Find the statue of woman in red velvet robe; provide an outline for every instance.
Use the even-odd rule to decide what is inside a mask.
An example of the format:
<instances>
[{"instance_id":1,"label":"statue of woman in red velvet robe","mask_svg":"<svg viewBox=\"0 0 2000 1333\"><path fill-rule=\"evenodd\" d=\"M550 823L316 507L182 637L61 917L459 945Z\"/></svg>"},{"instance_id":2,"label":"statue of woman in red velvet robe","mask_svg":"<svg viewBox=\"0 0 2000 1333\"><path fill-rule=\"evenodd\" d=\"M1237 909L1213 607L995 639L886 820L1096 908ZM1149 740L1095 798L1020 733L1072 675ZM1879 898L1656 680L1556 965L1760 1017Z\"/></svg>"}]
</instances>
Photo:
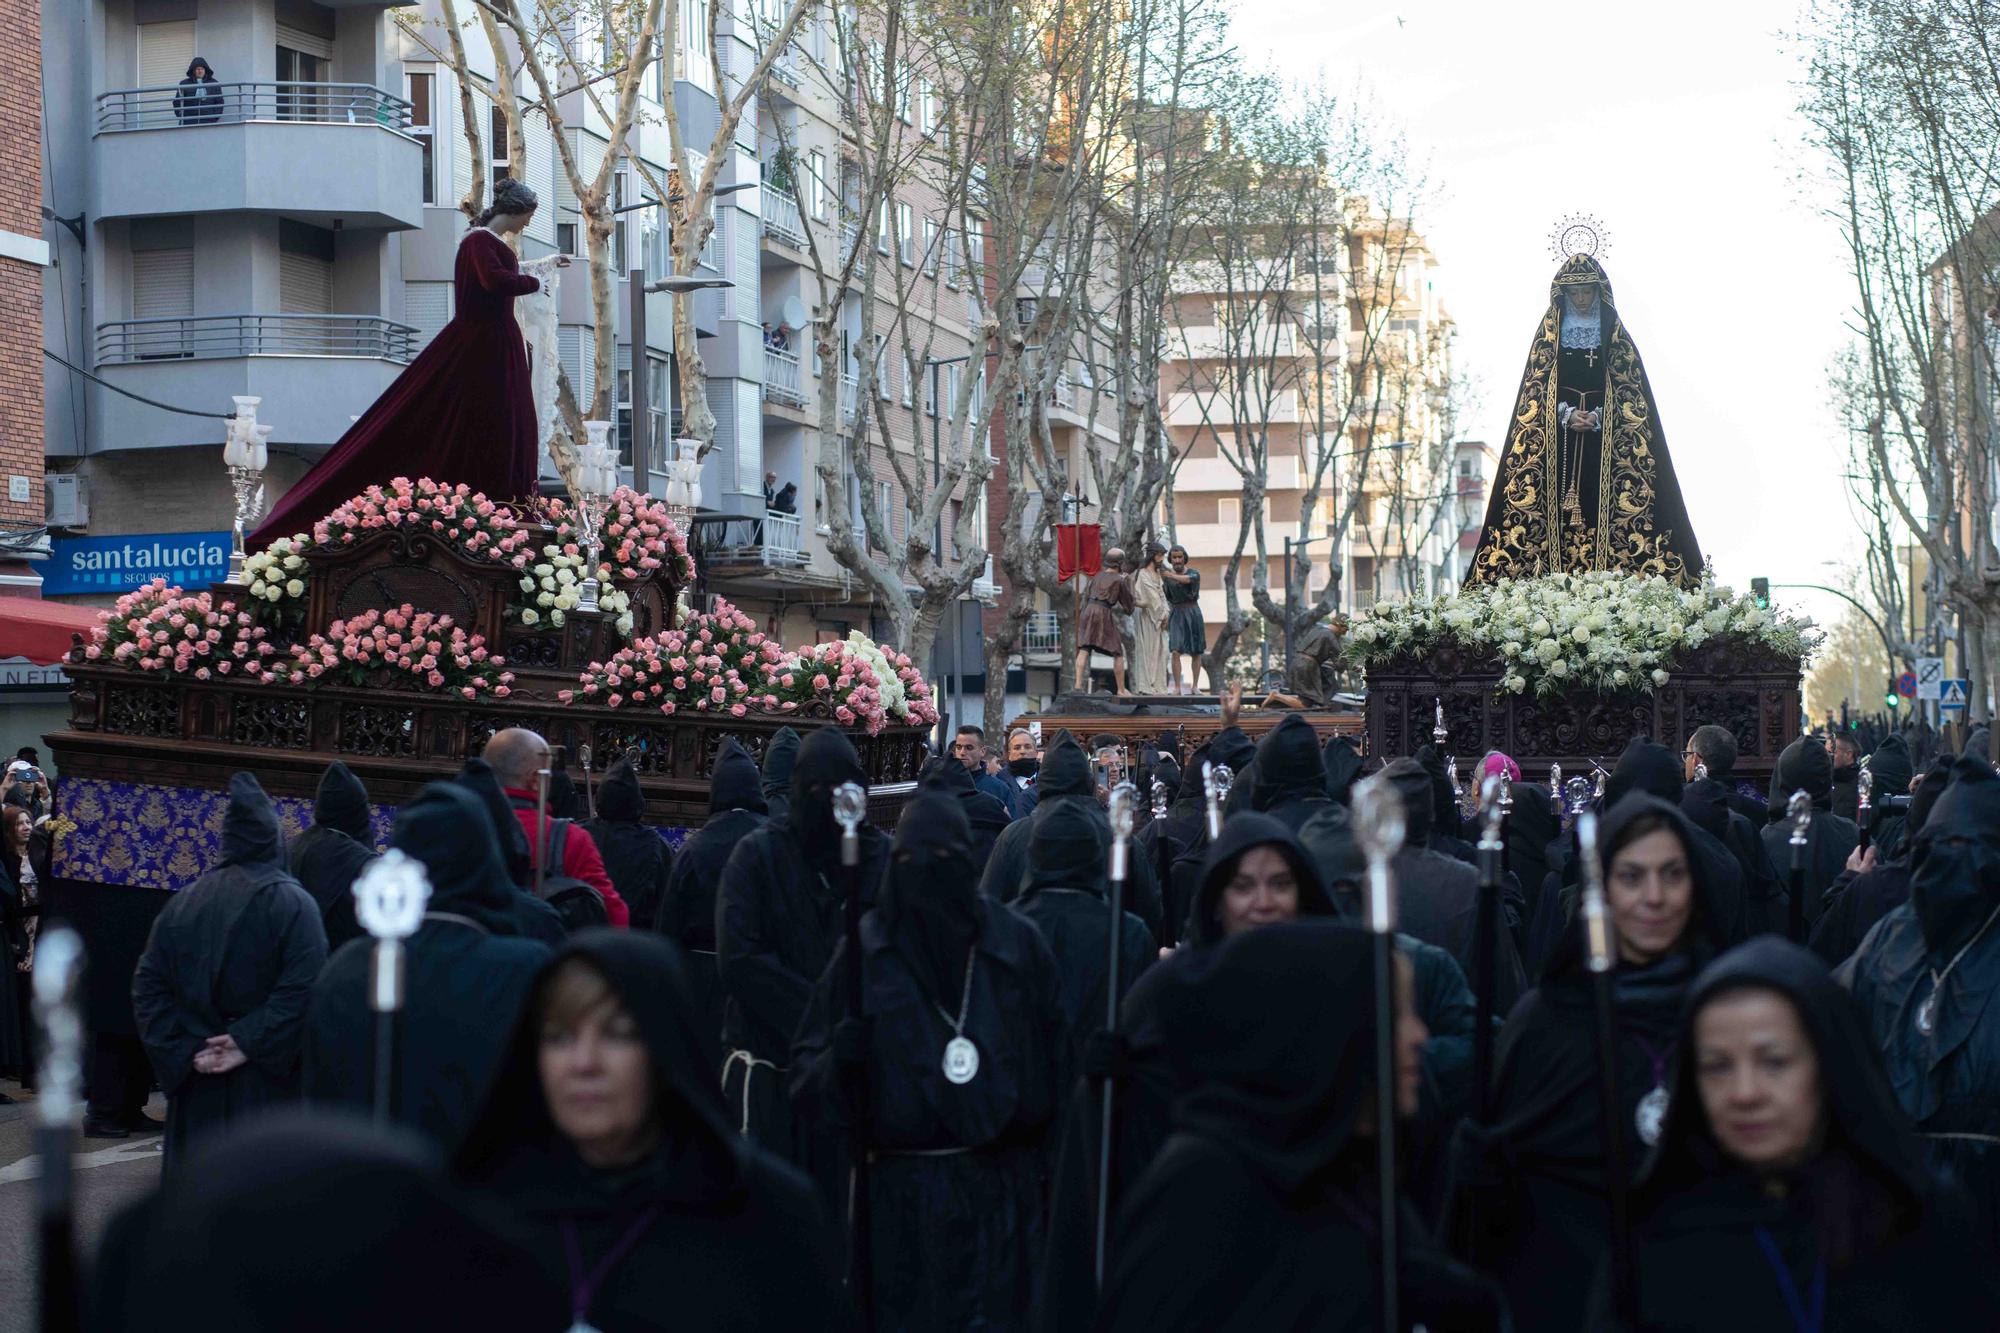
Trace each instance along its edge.
<instances>
[{"instance_id":1,"label":"statue of woman in red velvet robe","mask_svg":"<svg viewBox=\"0 0 2000 1333\"><path fill-rule=\"evenodd\" d=\"M313 523L366 488L400 476L467 485L497 501L528 499L536 493L540 446L526 350L513 310L516 297L539 291L539 279L525 274L505 237L523 230L539 203L527 185L508 178L495 185L493 200L460 244L454 274L454 316L407 369L283 498L247 544L253 552L279 537L309 530Z\"/></svg>"}]
</instances>

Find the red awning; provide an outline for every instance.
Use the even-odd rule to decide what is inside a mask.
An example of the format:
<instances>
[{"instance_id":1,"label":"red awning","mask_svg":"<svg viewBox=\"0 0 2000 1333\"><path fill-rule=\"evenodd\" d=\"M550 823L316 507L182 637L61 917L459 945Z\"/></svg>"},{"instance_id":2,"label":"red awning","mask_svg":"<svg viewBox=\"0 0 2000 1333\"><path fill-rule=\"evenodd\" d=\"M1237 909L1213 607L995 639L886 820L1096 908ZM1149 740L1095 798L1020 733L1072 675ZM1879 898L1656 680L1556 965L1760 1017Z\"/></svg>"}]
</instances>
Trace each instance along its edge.
<instances>
[{"instance_id":1,"label":"red awning","mask_svg":"<svg viewBox=\"0 0 2000 1333\"><path fill-rule=\"evenodd\" d=\"M0 597L0 657L24 657L37 666L58 665L72 645L72 636L80 633L86 636L98 623L99 609L26 597Z\"/></svg>"}]
</instances>

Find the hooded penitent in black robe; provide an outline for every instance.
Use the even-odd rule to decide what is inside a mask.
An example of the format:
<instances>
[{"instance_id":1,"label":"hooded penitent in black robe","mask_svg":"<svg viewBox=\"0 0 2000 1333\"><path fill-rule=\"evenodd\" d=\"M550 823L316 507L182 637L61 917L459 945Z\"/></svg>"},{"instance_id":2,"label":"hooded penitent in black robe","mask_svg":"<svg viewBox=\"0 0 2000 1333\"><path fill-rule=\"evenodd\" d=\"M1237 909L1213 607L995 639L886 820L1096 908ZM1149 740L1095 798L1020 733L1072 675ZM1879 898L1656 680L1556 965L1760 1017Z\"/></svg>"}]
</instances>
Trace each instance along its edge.
<instances>
[{"instance_id":1,"label":"hooded penitent in black robe","mask_svg":"<svg viewBox=\"0 0 2000 1333\"><path fill-rule=\"evenodd\" d=\"M1422 845L1473 866L1477 861L1476 849L1465 835L1466 829L1445 759L1433 745L1421 745L1412 756L1429 778L1432 811L1427 840Z\"/></svg>"},{"instance_id":2,"label":"hooded penitent in black robe","mask_svg":"<svg viewBox=\"0 0 2000 1333\"><path fill-rule=\"evenodd\" d=\"M1685 793L1685 777L1681 760L1663 745L1637 737L1623 751L1606 782L1602 808L1609 811L1632 793L1643 793L1671 806L1681 807ZM1720 838L1688 818L1695 853L1703 860L1712 921L1721 931L1723 943L1733 944L1746 936L1744 872L1737 858ZM1781 900L1774 909L1781 914L1787 905Z\"/></svg>"},{"instance_id":3,"label":"hooded penitent in black robe","mask_svg":"<svg viewBox=\"0 0 2000 1333\"><path fill-rule=\"evenodd\" d=\"M1036 927L1054 955L1060 980L1061 1007L1066 1021L1065 1068L1081 1068L1083 1043L1106 1026L1109 927L1107 841L1083 811L1056 805L1038 819L1031 843L1029 881L1014 907ZM1124 910L1120 925L1119 1001L1156 956L1152 933L1138 915Z\"/></svg>"},{"instance_id":4,"label":"hooded penitent in black robe","mask_svg":"<svg viewBox=\"0 0 2000 1333\"><path fill-rule=\"evenodd\" d=\"M1011 809L1003 799L979 789L970 770L953 756L940 756L927 762L919 779L921 787L936 791L959 804L970 828L970 846L976 877L983 873L998 838L1012 821Z\"/></svg>"},{"instance_id":5,"label":"hooded penitent in black robe","mask_svg":"<svg viewBox=\"0 0 2000 1333\"><path fill-rule=\"evenodd\" d=\"M1557 273L1524 370L1480 540L1465 580L1470 585L1605 568L1661 577L1690 588L1701 579L1703 560L1681 496L1644 366L1619 314L1604 269L1589 254L1570 254ZM1596 287L1595 319L1565 319L1572 287ZM1599 429L1568 430L1561 409L1580 407L1600 414ZM1580 336L1594 322L1597 336Z\"/></svg>"},{"instance_id":6,"label":"hooded penitent in black robe","mask_svg":"<svg viewBox=\"0 0 2000 1333\"><path fill-rule=\"evenodd\" d=\"M1660 1146L1633 1198L1638 1326L1661 1333L1755 1333L1796 1327L1785 1296L1784 1277L1809 1302L1823 1272L1825 1321L1815 1326L1830 1333L1953 1329L1981 1322L2000 1306L1990 1255L1971 1235L1963 1199L1940 1186L1923 1161L1922 1149L1888 1087L1848 997L1813 956L1783 939L1766 936L1732 950L1702 973L1689 996L1680 1045L1692 1051L1695 1020L1707 1001L1746 988L1777 993L1790 1002L1815 1050L1825 1129L1809 1160L1778 1172L1757 1175L1729 1157L1708 1126L1693 1060L1683 1060ZM1599 1327L1613 1328L1608 1272L1601 1268L1595 1296Z\"/></svg>"},{"instance_id":7,"label":"hooded penitent in black robe","mask_svg":"<svg viewBox=\"0 0 2000 1333\"><path fill-rule=\"evenodd\" d=\"M1057 802L1064 801L1087 814L1109 843L1109 818L1096 799L1089 762L1082 749L1065 730L1048 746L1037 784L1039 796L1033 816L1012 822L1000 832L980 880L981 891L992 901L1012 903L1019 895L1027 880L1030 843L1036 820ZM1134 857L1127 889L1127 908L1142 918L1150 929L1157 930L1161 917L1160 891L1151 864Z\"/></svg>"},{"instance_id":8,"label":"hooded penitent in black robe","mask_svg":"<svg viewBox=\"0 0 2000 1333\"><path fill-rule=\"evenodd\" d=\"M564 1314L610 1333L632 1330L714 1330L721 1333L848 1328L849 1313L840 1282L835 1233L806 1180L738 1134L715 1089L715 1044L689 1021L689 998L675 949L648 931L581 931L546 965L511 1035L497 1076L454 1162L461 1180L512 1212L545 1272L568 1293L611 1260L586 1308ZM643 1161L608 1171L587 1166L551 1120L539 1074L540 988L570 959L581 959L602 975L638 1028L650 1059L653 1113L661 1122L660 1143ZM518 1318L493 1327L563 1327Z\"/></svg>"},{"instance_id":9,"label":"hooded penitent in black robe","mask_svg":"<svg viewBox=\"0 0 2000 1333\"><path fill-rule=\"evenodd\" d=\"M1970 1195L1990 1243L2000 1232L2000 1026L1994 1022L2000 990L2000 779L1984 760L1962 758L1913 843L1909 902L1883 916L1839 974L1856 999L1899 1102L1923 1136L1933 1168L1958 1180ZM1920 1014L1929 1017L1931 1032L1919 1028Z\"/></svg>"},{"instance_id":10,"label":"hooded penitent in black robe","mask_svg":"<svg viewBox=\"0 0 2000 1333\"><path fill-rule=\"evenodd\" d=\"M432 887L423 924L405 945L405 1005L398 1019L392 1113L395 1120L424 1132L441 1152L456 1146L499 1062L503 1044L535 974L550 952L546 943L521 936L512 907L513 890L477 799L455 783L431 783L398 813L391 845L422 863ZM315 1103L344 1104L365 1111L375 1104L376 1017L368 999L374 941L361 938L336 951L313 987L306 1025L304 1080L306 1097Z\"/></svg>"},{"instance_id":11,"label":"hooded penitent in black robe","mask_svg":"<svg viewBox=\"0 0 2000 1333\"><path fill-rule=\"evenodd\" d=\"M1011 909L980 897L969 872L969 832L956 802L925 792L904 809L877 905L862 922L863 1013L855 1016L849 1003L846 942L820 980L793 1052L795 1092L811 1114L850 1133L850 1089L865 1076L872 1218L873 1292L876 1326L885 1330L1027 1329L1044 1223L1044 1147L1066 1070L1056 961L1035 930ZM978 1050L976 1074L963 1084L947 1079L941 1063L956 1031ZM844 1064L858 1055L863 1069Z\"/></svg>"},{"instance_id":12,"label":"hooded penitent in black robe","mask_svg":"<svg viewBox=\"0 0 2000 1333\"><path fill-rule=\"evenodd\" d=\"M1826 902L1810 936L1810 947L1830 967L1837 967L1853 954L1876 922L1909 900L1915 837L1951 779L1954 760L1946 756L1935 761L1911 797L1907 813L1898 814L1892 841L1883 845L1873 869L1855 875L1844 874L1829 891Z\"/></svg>"},{"instance_id":13,"label":"hooded penitent in black robe","mask_svg":"<svg viewBox=\"0 0 2000 1333\"><path fill-rule=\"evenodd\" d=\"M1234 775L1229 801L1224 811L1225 820L1234 810L1249 811L1248 793L1254 783L1255 746L1240 729L1232 724L1216 734L1191 760L1184 781L1192 783L1203 813L1194 829L1195 835L1170 865L1168 882L1163 887L1164 935L1170 944L1190 939L1190 916L1201 886L1209 846L1206 813L1207 769L1212 765L1227 766Z\"/></svg>"},{"instance_id":14,"label":"hooded penitent in black robe","mask_svg":"<svg viewBox=\"0 0 2000 1333\"><path fill-rule=\"evenodd\" d=\"M1379 1199L1373 1138L1357 1127L1372 1105L1375 1015L1369 935L1346 925L1294 922L1248 931L1164 977L1157 1005L1177 1091L1171 1135L1118 1210L1098 1328L1108 1333L1357 1332L1381 1327L1377 1271ZM1401 1307L1413 1324L1458 1330L1502 1329L1505 1317L1491 1285L1437 1251L1412 1211L1405 1208L1399 1229Z\"/></svg>"},{"instance_id":15,"label":"hooded penitent in black robe","mask_svg":"<svg viewBox=\"0 0 2000 1333\"><path fill-rule=\"evenodd\" d=\"M784 725L774 733L765 748L761 769L761 789L770 817L779 823L785 820L789 805L793 773L801 746L800 735L792 728Z\"/></svg>"},{"instance_id":16,"label":"hooded penitent in black robe","mask_svg":"<svg viewBox=\"0 0 2000 1333\"><path fill-rule=\"evenodd\" d=\"M1447 1226L1468 1262L1499 1277L1513 1307L1538 1328L1563 1333L1582 1327L1589 1287L1579 1274L1595 1270L1609 1234L1593 995L1579 923L1565 933L1540 983L1511 1013L1495 1048L1494 1124L1464 1124L1454 1147ZM1679 810L1644 794L1632 794L1603 817L1600 844L1607 862L1626 841L1635 820L1657 817L1687 849L1694 906L1679 949L1643 967L1620 962L1615 971L1618 1081L1626 1170L1635 1174L1647 1150L1636 1129L1638 1104L1654 1087L1672 1087L1680 1004L1699 967L1719 953L1724 942L1712 922L1705 863L1695 851L1690 826Z\"/></svg>"},{"instance_id":17,"label":"hooded penitent in black robe","mask_svg":"<svg viewBox=\"0 0 2000 1333\"><path fill-rule=\"evenodd\" d=\"M591 835L619 897L628 904L631 922L641 926L656 920L672 868L673 852L656 831L644 824L645 804L636 773L628 761L620 759L608 769L596 791L596 815L579 826Z\"/></svg>"},{"instance_id":18,"label":"hooded penitent in black robe","mask_svg":"<svg viewBox=\"0 0 2000 1333\"><path fill-rule=\"evenodd\" d=\"M1331 919L1338 914L1301 842L1278 821L1250 812L1226 819L1221 837L1207 852L1184 943L1173 953L1150 968L1124 997L1116 1036L1100 1042L1110 1063L1090 1070L1070 1098L1064 1122L1052 1198L1048 1245L1041 1274L1040 1327L1048 1332L1090 1329L1098 1303L1093 1267L1101 1118L1098 1090L1106 1075L1116 1080L1112 1198L1114 1210L1154 1158L1170 1132L1169 1114L1175 1087L1159 1013L1159 998L1168 975L1184 968L1222 941L1221 896L1242 855L1260 846L1272 847L1289 862L1297 885L1299 915Z\"/></svg>"},{"instance_id":19,"label":"hooded penitent in black robe","mask_svg":"<svg viewBox=\"0 0 2000 1333\"><path fill-rule=\"evenodd\" d=\"M85 1327L110 1333L136 1329L195 1328L222 1333L346 1333L363 1328L382 1333L433 1333L438 1329L561 1328L569 1312L562 1292L485 1201L470 1197L446 1181L436 1152L416 1136L352 1116L320 1111L271 1113L220 1141L197 1147L184 1171L113 1218L99 1251Z\"/></svg>"},{"instance_id":20,"label":"hooded penitent in black robe","mask_svg":"<svg viewBox=\"0 0 2000 1333\"><path fill-rule=\"evenodd\" d=\"M555 946L560 945L568 932L555 909L532 894L533 871L526 834L492 768L481 758L467 760L455 781L476 797L487 814L488 823L510 882L516 887L509 907L516 923L516 933Z\"/></svg>"},{"instance_id":21,"label":"hooded penitent in black robe","mask_svg":"<svg viewBox=\"0 0 2000 1333\"><path fill-rule=\"evenodd\" d=\"M843 934L847 881L840 860L841 832L832 812L833 789L844 782L867 783L854 745L837 729L814 730L799 748L786 818L774 819L740 839L723 870L717 907L718 973L723 993L724 1097L737 1124L763 1147L810 1171L825 1165L822 1152L815 1153L812 1126L795 1124L784 1085L792 1044L813 993ZM860 828L859 890L865 904L873 904L888 852L888 840L870 824Z\"/></svg>"},{"instance_id":22,"label":"hooded penitent in black robe","mask_svg":"<svg viewBox=\"0 0 2000 1333\"><path fill-rule=\"evenodd\" d=\"M1406 844L1391 863L1396 886L1398 930L1449 952L1467 976L1472 976L1478 935L1479 874L1471 865L1426 847L1434 812L1431 777L1416 761L1405 759L1393 763L1383 771L1404 799ZM1499 1012L1509 1011L1527 987L1515 942L1503 919L1495 919L1495 1005Z\"/></svg>"},{"instance_id":23,"label":"hooded penitent in black robe","mask_svg":"<svg viewBox=\"0 0 2000 1333\"><path fill-rule=\"evenodd\" d=\"M326 768L316 791L312 826L288 846L289 870L319 906L330 952L365 933L355 919L352 885L377 857L369 801L365 787L343 762L336 760Z\"/></svg>"},{"instance_id":24,"label":"hooded penitent in black robe","mask_svg":"<svg viewBox=\"0 0 2000 1333\"><path fill-rule=\"evenodd\" d=\"M1771 865L1760 834L1760 828L1732 807L1729 788L1710 777L1686 783L1678 804L1697 830L1720 843L1734 858L1743 888L1742 910L1735 934L1743 938L1786 930L1789 901L1784 882Z\"/></svg>"},{"instance_id":25,"label":"hooded penitent in black robe","mask_svg":"<svg viewBox=\"0 0 2000 1333\"><path fill-rule=\"evenodd\" d=\"M1799 789L1807 792L1813 806L1805 864L1805 915L1808 928L1817 921L1826 891L1841 873L1848 858L1858 844L1859 831L1854 822L1834 814L1831 808L1833 760L1816 738L1806 737L1792 743L1781 753L1772 784L1772 820L1761 833L1766 851L1776 872L1790 882L1792 824L1783 816L1790 796Z\"/></svg>"},{"instance_id":26,"label":"hooded penitent in black robe","mask_svg":"<svg viewBox=\"0 0 2000 1333\"><path fill-rule=\"evenodd\" d=\"M654 928L681 947L703 1031L719 1037L722 1029L722 1000L716 965L716 903L723 870L739 841L766 823L767 809L756 764L734 737L723 738L711 774L709 816L702 828L691 835L674 858L665 893L661 898Z\"/></svg>"},{"instance_id":27,"label":"hooded penitent in black robe","mask_svg":"<svg viewBox=\"0 0 2000 1333\"><path fill-rule=\"evenodd\" d=\"M1878 861L1903 853L1905 813L1890 807L1889 798L1908 796L1915 772L1908 745L1901 737L1892 735L1879 744L1869 758L1869 769L1871 776L1871 812L1869 822L1870 845L1877 849Z\"/></svg>"},{"instance_id":28,"label":"hooded penitent in black robe","mask_svg":"<svg viewBox=\"0 0 2000 1333\"><path fill-rule=\"evenodd\" d=\"M1326 795L1326 774L1318 738L1311 724L1296 714L1287 714L1259 742L1251 800L1252 809L1278 819L1295 833L1315 814L1339 808Z\"/></svg>"},{"instance_id":29,"label":"hooded penitent in black robe","mask_svg":"<svg viewBox=\"0 0 2000 1333\"><path fill-rule=\"evenodd\" d=\"M1546 786L1519 780L1511 784L1512 808L1504 822L1505 864L1523 891L1520 948L1525 976L1537 976L1547 950L1538 955L1531 948L1546 915L1559 918L1563 910L1557 893L1550 889L1550 877L1562 860L1561 824ZM1552 942L1559 929L1549 929L1544 937Z\"/></svg>"},{"instance_id":30,"label":"hooded penitent in black robe","mask_svg":"<svg viewBox=\"0 0 2000 1333\"><path fill-rule=\"evenodd\" d=\"M170 1169L201 1137L222 1132L231 1121L271 1104L299 1097L299 1055L308 993L326 958L326 941L318 907L286 869L283 838L276 812L254 776L240 772L232 777L222 832L220 864L176 896L158 916L133 980L133 1004L149 1061L170 1102L164 1149ZM211 1036L231 1036L248 1062L222 1075L197 1072L192 1061Z\"/></svg>"}]
</instances>

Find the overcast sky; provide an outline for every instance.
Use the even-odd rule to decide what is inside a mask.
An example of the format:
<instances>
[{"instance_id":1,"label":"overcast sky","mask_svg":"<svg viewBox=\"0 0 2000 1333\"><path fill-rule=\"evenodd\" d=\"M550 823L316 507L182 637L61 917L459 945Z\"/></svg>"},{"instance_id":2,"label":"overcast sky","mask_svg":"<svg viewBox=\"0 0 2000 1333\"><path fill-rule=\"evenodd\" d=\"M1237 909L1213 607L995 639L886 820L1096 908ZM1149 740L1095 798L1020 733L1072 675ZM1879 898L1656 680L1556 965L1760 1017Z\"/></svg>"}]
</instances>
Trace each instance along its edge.
<instances>
[{"instance_id":1,"label":"overcast sky","mask_svg":"<svg viewBox=\"0 0 2000 1333\"><path fill-rule=\"evenodd\" d=\"M1444 268L1446 302L1459 327L1461 364L1480 382L1482 434L1498 445L1554 269L1547 236L1561 215L1593 212L1612 235L1605 262L1621 312L1649 371L1667 441L1701 546L1723 581L1742 589L1759 573L1779 582L1840 582L1825 559L1853 560L1862 546L1844 489L1845 449L1827 402L1827 365L1844 340L1850 293L1836 226L1808 203L1796 101L1797 57L1782 35L1798 27L1796 0L1702 0L1562 6L1513 0L1383 0L1371 5L1302 5L1296 0L1237 0L1236 38L1248 60L1343 91L1361 85L1381 112L1403 126L1442 194L1420 223ZM1780 592L1826 621L1836 602Z\"/></svg>"}]
</instances>

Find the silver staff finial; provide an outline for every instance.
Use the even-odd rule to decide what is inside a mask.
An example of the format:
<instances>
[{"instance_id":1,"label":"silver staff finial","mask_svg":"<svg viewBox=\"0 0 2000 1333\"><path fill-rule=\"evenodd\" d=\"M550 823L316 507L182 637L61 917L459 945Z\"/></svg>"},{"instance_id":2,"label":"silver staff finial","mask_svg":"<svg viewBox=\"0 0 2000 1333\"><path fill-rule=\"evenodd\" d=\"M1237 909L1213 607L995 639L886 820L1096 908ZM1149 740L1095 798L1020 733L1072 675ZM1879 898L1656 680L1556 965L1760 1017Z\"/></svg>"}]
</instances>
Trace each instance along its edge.
<instances>
[{"instance_id":1,"label":"silver staff finial","mask_svg":"<svg viewBox=\"0 0 2000 1333\"><path fill-rule=\"evenodd\" d=\"M1434 742L1440 750L1444 747L1449 738L1449 731L1447 726L1440 696L1435 701L1435 719L1432 734Z\"/></svg>"},{"instance_id":2,"label":"silver staff finial","mask_svg":"<svg viewBox=\"0 0 2000 1333\"><path fill-rule=\"evenodd\" d=\"M1582 880L1581 908L1586 936L1589 970L1595 973L1609 972L1614 964L1610 932L1611 928L1604 884L1603 867L1599 859L1597 815L1586 810L1579 814L1576 825L1580 851L1580 868Z\"/></svg>"},{"instance_id":3,"label":"silver staff finial","mask_svg":"<svg viewBox=\"0 0 2000 1333\"><path fill-rule=\"evenodd\" d=\"M1134 829L1138 793L1135 785L1128 781L1119 783L1109 794L1109 818L1112 834L1110 878L1124 879L1131 837Z\"/></svg>"},{"instance_id":4,"label":"silver staff finial","mask_svg":"<svg viewBox=\"0 0 2000 1333\"><path fill-rule=\"evenodd\" d=\"M34 1012L42 1035L43 1048L40 1054L40 1082L36 1108L37 1121L44 1126L67 1128L82 1109L84 1028L77 997L84 959L81 937L71 927L58 925L40 935L35 944L31 986Z\"/></svg>"},{"instance_id":5,"label":"silver staff finial","mask_svg":"<svg viewBox=\"0 0 2000 1333\"><path fill-rule=\"evenodd\" d=\"M1169 809L1168 791L1164 782L1156 776L1150 779L1151 814L1157 820L1165 818Z\"/></svg>"},{"instance_id":6,"label":"silver staff finial","mask_svg":"<svg viewBox=\"0 0 2000 1333\"><path fill-rule=\"evenodd\" d=\"M1211 842L1221 837L1222 808L1233 785L1234 773L1229 766L1217 763L1209 763L1204 781L1208 836Z\"/></svg>"},{"instance_id":7,"label":"silver staff finial","mask_svg":"<svg viewBox=\"0 0 2000 1333\"><path fill-rule=\"evenodd\" d=\"M431 890L424 864L399 849L391 848L373 862L354 883L356 920L375 939L400 941L409 937L420 927Z\"/></svg>"},{"instance_id":8,"label":"silver staff finial","mask_svg":"<svg viewBox=\"0 0 2000 1333\"><path fill-rule=\"evenodd\" d=\"M1382 934L1394 930L1395 910L1389 863L1403 847L1406 834L1405 811L1402 798L1391 782L1378 773L1355 786L1352 797L1354 827L1368 866L1368 929Z\"/></svg>"},{"instance_id":9,"label":"silver staff finial","mask_svg":"<svg viewBox=\"0 0 2000 1333\"><path fill-rule=\"evenodd\" d=\"M1482 825L1481 848L1498 849L1503 846L1502 826L1506 811L1507 780L1497 772L1485 777L1480 794Z\"/></svg>"},{"instance_id":10,"label":"silver staff finial","mask_svg":"<svg viewBox=\"0 0 2000 1333\"><path fill-rule=\"evenodd\" d=\"M1808 844L1812 815L1812 801L1807 792L1801 789L1794 792L1787 802L1786 817L1792 824L1789 844L1794 847L1803 847Z\"/></svg>"},{"instance_id":11,"label":"silver staff finial","mask_svg":"<svg viewBox=\"0 0 2000 1333\"><path fill-rule=\"evenodd\" d=\"M859 865L859 828L866 815L866 791L860 784L850 781L839 784L833 792L832 806L835 819L842 829L842 865L847 866Z\"/></svg>"}]
</instances>

